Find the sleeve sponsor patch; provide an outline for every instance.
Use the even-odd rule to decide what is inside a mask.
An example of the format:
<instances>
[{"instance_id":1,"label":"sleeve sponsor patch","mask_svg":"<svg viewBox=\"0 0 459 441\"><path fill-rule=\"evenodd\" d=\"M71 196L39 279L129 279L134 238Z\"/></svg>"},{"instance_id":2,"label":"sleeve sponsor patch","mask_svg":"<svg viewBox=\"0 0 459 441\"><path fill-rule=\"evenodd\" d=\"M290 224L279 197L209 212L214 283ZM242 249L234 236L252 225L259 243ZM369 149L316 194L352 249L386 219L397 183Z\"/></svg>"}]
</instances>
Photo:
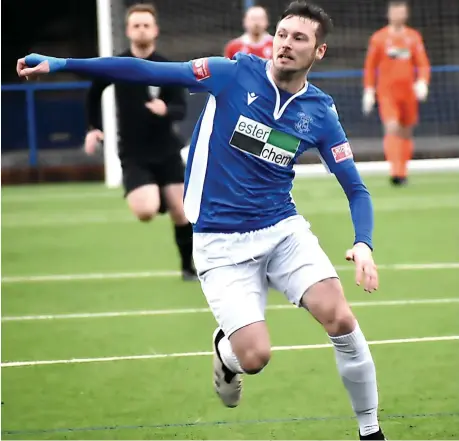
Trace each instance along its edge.
<instances>
[{"instance_id":1,"label":"sleeve sponsor patch","mask_svg":"<svg viewBox=\"0 0 459 441\"><path fill-rule=\"evenodd\" d=\"M211 76L209 68L209 62L208 58L202 58L198 59L192 60L192 67L194 75L197 81L201 81L206 79L210 77Z\"/></svg>"},{"instance_id":2,"label":"sleeve sponsor patch","mask_svg":"<svg viewBox=\"0 0 459 441\"><path fill-rule=\"evenodd\" d=\"M345 143L339 145L332 148L331 150L336 163L339 163L347 159L349 159L353 157L353 155L349 142L345 142Z\"/></svg>"}]
</instances>

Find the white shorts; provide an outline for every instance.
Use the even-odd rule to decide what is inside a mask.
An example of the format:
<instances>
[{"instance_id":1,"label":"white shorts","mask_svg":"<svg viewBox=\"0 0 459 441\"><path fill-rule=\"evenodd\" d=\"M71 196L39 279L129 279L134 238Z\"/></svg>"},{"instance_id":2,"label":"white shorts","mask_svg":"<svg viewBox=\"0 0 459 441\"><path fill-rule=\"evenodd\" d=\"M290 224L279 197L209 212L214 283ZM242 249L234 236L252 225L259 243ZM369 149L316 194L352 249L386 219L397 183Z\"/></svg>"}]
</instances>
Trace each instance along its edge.
<instances>
[{"instance_id":1,"label":"white shorts","mask_svg":"<svg viewBox=\"0 0 459 441\"><path fill-rule=\"evenodd\" d=\"M217 322L227 336L247 325L264 320L268 289L270 287L282 292L291 303L300 306L301 298L309 287L322 280L338 277L336 271L325 253L320 246L317 237L311 232L309 223L299 214L286 219L271 227L246 233L195 233L193 241L195 264L204 294Z\"/></svg>"}]
</instances>

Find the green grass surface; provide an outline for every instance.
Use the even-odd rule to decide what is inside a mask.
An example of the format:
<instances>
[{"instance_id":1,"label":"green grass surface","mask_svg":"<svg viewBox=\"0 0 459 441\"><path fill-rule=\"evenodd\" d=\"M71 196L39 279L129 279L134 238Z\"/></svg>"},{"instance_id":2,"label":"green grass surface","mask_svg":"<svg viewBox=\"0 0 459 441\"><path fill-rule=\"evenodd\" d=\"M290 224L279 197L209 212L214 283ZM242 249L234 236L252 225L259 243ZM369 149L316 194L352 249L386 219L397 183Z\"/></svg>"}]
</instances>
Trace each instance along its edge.
<instances>
[{"instance_id":1,"label":"green grass surface","mask_svg":"<svg viewBox=\"0 0 459 441\"><path fill-rule=\"evenodd\" d=\"M8 187L2 189L2 363L86 359L86 363L17 366L5 364L2 370L2 439L356 439L357 429L345 391L336 372L333 353L331 348L274 351L272 362L261 375L245 378L244 398L239 408L229 410L221 406L211 387L211 359L209 355L104 361L90 359L210 351L210 337L215 325L198 284L183 282L171 272L178 270L178 257L173 241L172 226L165 215L146 225L135 221L128 211L120 191L93 184ZM352 241L352 227L345 197L334 179L297 179L293 198L339 271L347 295L369 341L416 339L459 335L459 176L455 174L414 175L406 188L390 188L385 177L366 178L376 211L375 256L380 269L381 288L370 296L354 285L352 266L344 261L343 254ZM435 340L372 345L372 351L377 365L382 425L389 439L459 439L459 340ZM306 312L293 308L266 311L274 346L310 345L328 343L327 336ZM287 304L281 294L272 292L268 303L272 306ZM130 313L124 316L102 317L98 313ZM51 276L37 281L34 276ZM402 301L391 305L387 301Z\"/></svg>"}]
</instances>

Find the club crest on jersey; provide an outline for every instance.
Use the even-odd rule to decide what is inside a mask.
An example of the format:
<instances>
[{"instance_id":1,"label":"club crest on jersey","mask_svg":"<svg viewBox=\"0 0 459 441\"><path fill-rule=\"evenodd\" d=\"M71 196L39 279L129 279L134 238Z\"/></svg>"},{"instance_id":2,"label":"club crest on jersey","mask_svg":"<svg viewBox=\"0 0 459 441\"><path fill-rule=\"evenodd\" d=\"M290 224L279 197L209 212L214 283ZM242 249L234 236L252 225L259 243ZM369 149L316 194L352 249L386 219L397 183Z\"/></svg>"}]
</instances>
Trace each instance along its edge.
<instances>
[{"instance_id":1,"label":"club crest on jersey","mask_svg":"<svg viewBox=\"0 0 459 441\"><path fill-rule=\"evenodd\" d=\"M299 113L298 114L299 119L295 124L295 128L300 134L306 133L310 131L310 129L309 125L313 118L301 112Z\"/></svg>"},{"instance_id":2,"label":"club crest on jersey","mask_svg":"<svg viewBox=\"0 0 459 441\"><path fill-rule=\"evenodd\" d=\"M230 140L230 145L235 148L242 151L258 157L263 160L277 165L283 167L287 167L295 156L301 142L301 140L291 135L271 128L259 122L241 115L239 118Z\"/></svg>"},{"instance_id":3,"label":"club crest on jersey","mask_svg":"<svg viewBox=\"0 0 459 441\"><path fill-rule=\"evenodd\" d=\"M331 150L336 163L339 163L345 160L352 158L353 156L352 150L349 143L345 141L345 143L339 145L332 148Z\"/></svg>"},{"instance_id":4,"label":"club crest on jersey","mask_svg":"<svg viewBox=\"0 0 459 441\"><path fill-rule=\"evenodd\" d=\"M205 80L211 76L209 68L209 62L208 58L202 58L198 59L192 60L192 67L195 78L199 81Z\"/></svg>"}]
</instances>

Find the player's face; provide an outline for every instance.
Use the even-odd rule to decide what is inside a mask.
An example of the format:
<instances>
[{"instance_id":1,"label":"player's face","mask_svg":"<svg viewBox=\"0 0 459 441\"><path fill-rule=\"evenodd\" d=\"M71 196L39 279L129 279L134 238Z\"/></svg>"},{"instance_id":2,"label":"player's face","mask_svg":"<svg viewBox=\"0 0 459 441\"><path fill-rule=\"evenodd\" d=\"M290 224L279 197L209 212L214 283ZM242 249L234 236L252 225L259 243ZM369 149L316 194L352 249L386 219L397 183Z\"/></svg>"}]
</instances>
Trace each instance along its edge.
<instances>
[{"instance_id":1,"label":"player's face","mask_svg":"<svg viewBox=\"0 0 459 441\"><path fill-rule=\"evenodd\" d=\"M146 46L152 44L155 40L158 34L158 29L155 18L148 12L134 12L129 17L127 23L126 34L129 40L136 45L141 46Z\"/></svg>"},{"instance_id":2,"label":"player's face","mask_svg":"<svg viewBox=\"0 0 459 441\"><path fill-rule=\"evenodd\" d=\"M311 67L315 60L319 60L323 58L326 50L326 44L317 45L316 33L319 23L306 18L295 16L285 18L279 22L273 42L273 61L274 67L280 71L287 72L307 71Z\"/></svg>"},{"instance_id":3,"label":"player's face","mask_svg":"<svg viewBox=\"0 0 459 441\"><path fill-rule=\"evenodd\" d=\"M251 7L247 12L244 18L244 28L246 32L252 35L259 35L263 34L267 30L269 23L267 14L263 7Z\"/></svg>"},{"instance_id":4,"label":"player's face","mask_svg":"<svg viewBox=\"0 0 459 441\"><path fill-rule=\"evenodd\" d=\"M401 4L399 5L391 5L388 10L388 20L391 25L397 26L401 26L405 24L407 22L409 13L408 10L407 5Z\"/></svg>"}]
</instances>

